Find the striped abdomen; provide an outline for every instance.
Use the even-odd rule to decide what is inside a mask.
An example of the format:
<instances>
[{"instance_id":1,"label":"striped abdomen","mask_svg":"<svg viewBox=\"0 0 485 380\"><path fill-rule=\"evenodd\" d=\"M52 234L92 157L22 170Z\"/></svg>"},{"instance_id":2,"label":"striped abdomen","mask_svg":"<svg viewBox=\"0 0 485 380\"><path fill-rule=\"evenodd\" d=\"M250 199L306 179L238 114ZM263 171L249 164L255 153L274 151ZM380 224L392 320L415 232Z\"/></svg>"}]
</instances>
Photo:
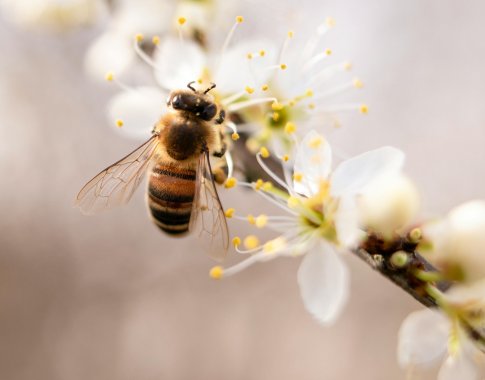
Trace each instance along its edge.
<instances>
[{"instance_id":1,"label":"striped abdomen","mask_svg":"<svg viewBox=\"0 0 485 380\"><path fill-rule=\"evenodd\" d=\"M191 212L195 189L195 182L196 174L194 170L180 168L159 163L150 170L148 185L148 206L154 222L159 228L168 233L173 234L182 234L188 231L188 228Z\"/></svg>"}]
</instances>

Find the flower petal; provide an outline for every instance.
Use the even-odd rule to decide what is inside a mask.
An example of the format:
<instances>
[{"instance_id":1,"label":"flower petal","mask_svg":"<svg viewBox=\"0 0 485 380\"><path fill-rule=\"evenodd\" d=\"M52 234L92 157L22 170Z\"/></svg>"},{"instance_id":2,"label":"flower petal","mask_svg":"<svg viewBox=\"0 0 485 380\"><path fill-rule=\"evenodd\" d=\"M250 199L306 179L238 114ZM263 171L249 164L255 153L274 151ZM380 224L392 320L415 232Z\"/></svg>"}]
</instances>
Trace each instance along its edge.
<instances>
[{"instance_id":1,"label":"flower petal","mask_svg":"<svg viewBox=\"0 0 485 380\"><path fill-rule=\"evenodd\" d=\"M116 126L116 120L120 119L124 122L121 131L134 138L147 138L154 125L158 120L163 112L167 95L155 87L140 87L135 90L122 92L112 98L107 107L109 121L111 125Z\"/></svg>"},{"instance_id":2,"label":"flower petal","mask_svg":"<svg viewBox=\"0 0 485 380\"><path fill-rule=\"evenodd\" d=\"M295 192L310 197L318 192L321 181L327 179L331 169L332 153L330 145L320 134L312 130L306 134L302 142L299 144L295 159L294 168L294 173L301 173L302 177L300 181L294 180L293 184Z\"/></svg>"},{"instance_id":3,"label":"flower petal","mask_svg":"<svg viewBox=\"0 0 485 380\"><path fill-rule=\"evenodd\" d=\"M333 323L339 315L348 298L349 278L347 268L330 245L323 243L315 245L306 255L303 260L298 271L298 281L302 298L306 309L320 322L327 325Z\"/></svg>"},{"instance_id":4,"label":"flower petal","mask_svg":"<svg viewBox=\"0 0 485 380\"><path fill-rule=\"evenodd\" d=\"M85 56L84 63L86 72L95 79L104 80L106 73L111 71L118 75L127 69L132 63L135 57L135 53L132 45L128 39L118 34L108 32L103 34L92 43Z\"/></svg>"},{"instance_id":5,"label":"flower petal","mask_svg":"<svg viewBox=\"0 0 485 380\"><path fill-rule=\"evenodd\" d=\"M454 356L450 356L446 359L441 368L438 375L438 380L454 380L458 379L463 380L474 380L479 379L479 375L478 370L475 364L470 356L465 354L465 352L461 352Z\"/></svg>"},{"instance_id":6,"label":"flower petal","mask_svg":"<svg viewBox=\"0 0 485 380\"><path fill-rule=\"evenodd\" d=\"M363 233L359 226L359 214L355 197L351 195L352 196L343 196L339 201L338 208L334 216L334 221L337 234L337 238L340 244L345 247L351 247L355 245L360 237Z\"/></svg>"},{"instance_id":7,"label":"flower petal","mask_svg":"<svg viewBox=\"0 0 485 380\"><path fill-rule=\"evenodd\" d=\"M398 338L398 358L399 364L403 367L415 364L421 365L430 363L443 355L446 352L449 327L449 322L442 314L430 309L426 309L412 313L405 319L400 328Z\"/></svg>"},{"instance_id":8,"label":"flower petal","mask_svg":"<svg viewBox=\"0 0 485 380\"><path fill-rule=\"evenodd\" d=\"M259 39L247 40L228 49L222 57L219 53L214 55L215 61L212 66L216 69L214 80L217 84L220 91L224 94L236 93L244 90L246 86L251 86L258 87L265 83L273 71L266 69L273 62L276 50L275 46L271 41ZM252 53L255 57L250 60L247 58L248 53ZM264 51L264 57L258 55L260 51Z\"/></svg>"},{"instance_id":9,"label":"flower petal","mask_svg":"<svg viewBox=\"0 0 485 380\"><path fill-rule=\"evenodd\" d=\"M354 194L358 193L370 182L390 173L394 173L400 170L404 163L405 156L403 152L393 147L387 146L367 152L342 162L334 171L331 178L332 185L331 189L332 195L337 196L344 194Z\"/></svg>"},{"instance_id":10,"label":"flower petal","mask_svg":"<svg viewBox=\"0 0 485 380\"><path fill-rule=\"evenodd\" d=\"M181 40L177 38L169 38L164 39L155 55L156 68L155 75L157 80L165 89L174 89L185 88L189 82L194 81L200 78L206 65L206 58L202 49L194 42L187 39Z\"/></svg>"}]
</instances>

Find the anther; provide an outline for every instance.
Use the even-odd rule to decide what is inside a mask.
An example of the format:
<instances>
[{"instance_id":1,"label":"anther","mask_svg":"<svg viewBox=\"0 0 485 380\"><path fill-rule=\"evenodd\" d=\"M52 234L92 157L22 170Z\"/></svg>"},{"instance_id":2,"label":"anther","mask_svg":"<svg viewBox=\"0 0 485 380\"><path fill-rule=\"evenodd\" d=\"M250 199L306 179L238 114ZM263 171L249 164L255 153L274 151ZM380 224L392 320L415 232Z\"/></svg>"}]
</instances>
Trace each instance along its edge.
<instances>
[{"instance_id":1,"label":"anther","mask_svg":"<svg viewBox=\"0 0 485 380\"><path fill-rule=\"evenodd\" d=\"M296 125L292 122L287 122L284 129L286 133L291 134L295 132L296 132Z\"/></svg>"},{"instance_id":2,"label":"anther","mask_svg":"<svg viewBox=\"0 0 485 380\"><path fill-rule=\"evenodd\" d=\"M222 267L220 266L215 266L210 270L209 274L212 279L216 279L217 280L222 278L223 276L224 271Z\"/></svg>"},{"instance_id":3,"label":"anther","mask_svg":"<svg viewBox=\"0 0 485 380\"><path fill-rule=\"evenodd\" d=\"M247 217L247 221L250 223L248 224L255 225L256 221L256 220L252 214L248 214Z\"/></svg>"},{"instance_id":4,"label":"anther","mask_svg":"<svg viewBox=\"0 0 485 380\"><path fill-rule=\"evenodd\" d=\"M283 109L284 107L284 106L276 101L274 101L271 106L273 111L279 111Z\"/></svg>"},{"instance_id":5,"label":"anther","mask_svg":"<svg viewBox=\"0 0 485 380\"><path fill-rule=\"evenodd\" d=\"M260 57L264 57L266 53L265 50L261 49L259 52Z\"/></svg>"},{"instance_id":6,"label":"anther","mask_svg":"<svg viewBox=\"0 0 485 380\"><path fill-rule=\"evenodd\" d=\"M263 91L267 91L269 88L270 87L266 84L264 84L263 86L262 84L261 90Z\"/></svg>"},{"instance_id":7,"label":"anther","mask_svg":"<svg viewBox=\"0 0 485 380\"><path fill-rule=\"evenodd\" d=\"M237 182L236 178L232 177L231 177L227 179L224 185L226 189L233 188L235 185L236 187Z\"/></svg>"},{"instance_id":8,"label":"anther","mask_svg":"<svg viewBox=\"0 0 485 380\"><path fill-rule=\"evenodd\" d=\"M264 158L268 158L270 155L270 153L267 148L263 146L264 147L261 147L259 152L262 157Z\"/></svg>"},{"instance_id":9,"label":"anther","mask_svg":"<svg viewBox=\"0 0 485 380\"><path fill-rule=\"evenodd\" d=\"M245 90L248 94L250 94L254 93L254 88L250 87L251 86L247 86L246 85Z\"/></svg>"},{"instance_id":10,"label":"anther","mask_svg":"<svg viewBox=\"0 0 485 380\"><path fill-rule=\"evenodd\" d=\"M258 179L255 183L255 190L260 190L263 185L264 185L264 181L262 179Z\"/></svg>"},{"instance_id":11,"label":"anther","mask_svg":"<svg viewBox=\"0 0 485 380\"><path fill-rule=\"evenodd\" d=\"M153 44L158 46L160 43L160 37L158 36L153 36L152 41Z\"/></svg>"},{"instance_id":12,"label":"anther","mask_svg":"<svg viewBox=\"0 0 485 380\"><path fill-rule=\"evenodd\" d=\"M247 249L254 249L258 247L259 245L259 239L254 235L248 235L244 240L244 245L246 248Z\"/></svg>"},{"instance_id":13,"label":"anther","mask_svg":"<svg viewBox=\"0 0 485 380\"><path fill-rule=\"evenodd\" d=\"M369 110L367 105L365 104L363 104L359 106L359 112L363 114L368 114Z\"/></svg>"},{"instance_id":14,"label":"anther","mask_svg":"<svg viewBox=\"0 0 485 380\"><path fill-rule=\"evenodd\" d=\"M179 25L184 25L186 22L187 21L185 17L179 17L177 21Z\"/></svg>"},{"instance_id":15,"label":"anther","mask_svg":"<svg viewBox=\"0 0 485 380\"><path fill-rule=\"evenodd\" d=\"M332 28L335 27L336 23L335 19L331 17L327 17L325 20L325 24L328 28Z\"/></svg>"},{"instance_id":16,"label":"anther","mask_svg":"<svg viewBox=\"0 0 485 380\"><path fill-rule=\"evenodd\" d=\"M233 246L237 248L239 245L240 247L241 241L240 237L236 236L232 239L232 242Z\"/></svg>"},{"instance_id":17,"label":"anther","mask_svg":"<svg viewBox=\"0 0 485 380\"><path fill-rule=\"evenodd\" d=\"M300 183L303 178L303 174L298 172L295 172L293 175L294 182L295 181Z\"/></svg>"},{"instance_id":18,"label":"anther","mask_svg":"<svg viewBox=\"0 0 485 380\"><path fill-rule=\"evenodd\" d=\"M352 68L352 63L348 61L347 61L343 63L343 69L346 71L350 71Z\"/></svg>"},{"instance_id":19,"label":"anther","mask_svg":"<svg viewBox=\"0 0 485 380\"><path fill-rule=\"evenodd\" d=\"M117 119L116 122L117 127L120 128L121 128L124 124L123 120L119 119Z\"/></svg>"},{"instance_id":20,"label":"anther","mask_svg":"<svg viewBox=\"0 0 485 380\"><path fill-rule=\"evenodd\" d=\"M364 86L363 82L359 79L358 78L354 78L352 82L353 86L358 89L360 89Z\"/></svg>"},{"instance_id":21,"label":"anther","mask_svg":"<svg viewBox=\"0 0 485 380\"><path fill-rule=\"evenodd\" d=\"M236 22L240 24L240 22L241 24L244 20L243 16L237 16L236 18Z\"/></svg>"},{"instance_id":22,"label":"anther","mask_svg":"<svg viewBox=\"0 0 485 380\"><path fill-rule=\"evenodd\" d=\"M143 34L139 33L135 35L135 38L136 42L140 43L141 42L142 42L144 38Z\"/></svg>"},{"instance_id":23,"label":"anther","mask_svg":"<svg viewBox=\"0 0 485 380\"><path fill-rule=\"evenodd\" d=\"M265 227L268 221L268 217L266 215L262 214L256 218L256 219L255 223L256 227L261 228Z\"/></svg>"},{"instance_id":24,"label":"anther","mask_svg":"<svg viewBox=\"0 0 485 380\"><path fill-rule=\"evenodd\" d=\"M253 54L251 53L247 53L246 58L249 60L253 59Z\"/></svg>"},{"instance_id":25,"label":"anther","mask_svg":"<svg viewBox=\"0 0 485 380\"><path fill-rule=\"evenodd\" d=\"M234 208L230 208L225 211L225 216L228 218L232 218L235 212L235 209Z\"/></svg>"},{"instance_id":26,"label":"anther","mask_svg":"<svg viewBox=\"0 0 485 380\"><path fill-rule=\"evenodd\" d=\"M106 72L105 79L105 80L109 81L113 81L114 79L114 73L112 72L108 72L107 74Z\"/></svg>"},{"instance_id":27,"label":"anther","mask_svg":"<svg viewBox=\"0 0 485 380\"><path fill-rule=\"evenodd\" d=\"M240 136L237 132L233 132L231 135L232 140L235 141L239 140Z\"/></svg>"},{"instance_id":28,"label":"anther","mask_svg":"<svg viewBox=\"0 0 485 380\"><path fill-rule=\"evenodd\" d=\"M325 48L324 54L328 56L330 56L332 54L332 50L327 48L326 50Z\"/></svg>"},{"instance_id":29,"label":"anther","mask_svg":"<svg viewBox=\"0 0 485 380\"><path fill-rule=\"evenodd\" d=\"M286 70L287 69L287 65L283 63L281 64L280 65L281 70Z\"/></svg>"}]
</instances>

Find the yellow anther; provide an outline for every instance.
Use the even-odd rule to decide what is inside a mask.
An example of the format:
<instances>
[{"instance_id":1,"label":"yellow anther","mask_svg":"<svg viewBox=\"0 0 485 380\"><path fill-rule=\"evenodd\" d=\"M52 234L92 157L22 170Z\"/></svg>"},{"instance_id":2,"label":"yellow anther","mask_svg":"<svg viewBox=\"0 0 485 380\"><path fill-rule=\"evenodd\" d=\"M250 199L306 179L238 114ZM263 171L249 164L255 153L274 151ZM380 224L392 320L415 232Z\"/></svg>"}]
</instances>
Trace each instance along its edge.
<instances>
[{"instance_id":1,"label":"yellow anther","mask_svg":"<svg viewBox=\"0 0 485 380\"><path fill-rule=\"evenodd\" d=\"M416 227L410 231L408 235L411 241L416 243L420 241L422 237L422 232L420 228Z\"/></svg>"},{"instance_id":2,"label":"yellow anther","mask_svg":"<svg viewBox=\"0 0 485 380\"><path fill-rule=\"evenodd\" d=\"M313 110L313 108L314 110L316 106L315 103L309 103L308 106L308 108Z\"/></svg>"},{"instance_id":3,"label":"yellow anther","mask_svg":"<svg viewBox=\"0 0 485 380\"><path fill-rule=\"evenodd\" d=\"M179 17L177 21L179 25L184 25L186 23L187 19L184 17Z\"/></svg>"},{"instance_id":4,"label":"yellow anther","mask_svg":"<svg viewBox=\"0 0 485 380\"><path fill-rule=\"evenodd\" d=\"M294 31L290 30L287 35L288 35L288 38L293 38L294 36Z\"/></svg>"},{"instance_id":5,"label":"yellow anther","mask_svg":"<svg viewBox=\"0 0 485 380\"><path fill-rule=\"evenodd\" d=\"M264 147L261 147L259 152L262 157L264 158L268 158L270 155L270 153L267 148L263 146Z\"/></svg>"},{"instance_id":6,"label":"yellow anther","mask_svg":"<svg viewBox=\"0 0 485 380\"><path fill-rule=\"evenodd\" d=\"M287 162L289 161L289 155L286 154L282 156L282 161Z\"/></svg>"},{"instance_id":7,"label":"yellow anther","mask_svg":"<svg viewBox=\"0 0 485 380\"><path fill-rule=\"evenodd\" d=\"M197 81L198 84L202 84L203 82L203 78L198 78Z\"/></svg>"},{"instance_id":8,"label":"yellow anther","mask_svg":"<svg viewBox=\"0 0 485 380\"><path fill-rule=\"evenodd\" d=\"M262 49L259 51L259 55L262 57L264 57L266 53L266 51Z\"/></svg>"},{"instance_id":9,"label":"yellow anther","mask_svg":"<svg viewBox=\"0 0 485 380\"><path fill-rule=\"evenodd\" d=\"M236 18L236 22L238 23L242 23L244 20L243 16L237 16Z\"/></svg>"},{"instance_id":10,"label":"yellow anther","mask_svg":"<svg viewBox=\"0 0 485 380\"><path fill-rule=\"evenodd\" d=\"M263 91L267 91L269 88L270 87L266 84L264 84L263 86L262 84L261 90Z\"/></svg>"},{"instance_id":11,"label":"yellow anther","mask_svg":"<svg viewBox=\"0 0 485 380\"><path fill-rule=\"evenodd\" d=\"M284 64L280 64L281 71L282 70L286 70L287 69L287 65L283 63Z\"/></svg>"},{"instance_id":12,"label":"yellow anther","mask_svg":"<svg viewBox=\"0 0 485 380\"><path fill-rule=\"evenodd\" d=\"M359 79L358 78L354 78L352 84L353 82L353 86L358 89L362 88L364 86L363 82Z\"/></svg>"},{"instance_id":13,"label":"yellow anther","mask_svg":"<svg viewBox=\"0 0 485 380\"><path fill-rule=\"evenodd\" d=\"M268 181L263 184L262 189L265 191L269 191L273 189L273 184L270 182Z\"/></svg>"},{"instance_id":14,"label":"yellow anther","mask_svg":"<svg viewBox=\"0 0 485 380\"><path fill-rule=\"evenodd\" d=\"M255 190L260 190L261 188L264 184L263 180L262 179L258 179L255 183Z\"/></svg>"},{"instance_id":15,"label":"yellow anther","mask_svg":"<svg viewBox=\"0 0 485 380\"><path fill-rule=\"evenodd\" d=\"M259 239L254 235L248 235L244 240L244 245L246 248L247 249L254 249L258 247L259 245Z\"/></svg>"},{"instance_id":16,"label":"yellow anther","mask_svg":"<svg viewBox=\"0 0 485 380\"><path fill-rule=\"evenodd\" d=\"M316 149L320 147L324 142L324 140L322 136L316 136L308 142L308 146L313 149Z\"/></svg>"},{"instance_id":17,"label":"yellow anther","mask_svg":"<svg viewBox=\"0 0 485 380\"><path fill-rule=\"evenodd\" d=\"M293 175L294 182L295 181L300 183L303 178L303 174L299 172L295 172Z\"/></svg>"},{"instance_id":18,"label":"yellow anther","mask_svg":"<svg viewBox=\"0 0 485 380\"><path fill-rule=\"evenodd\" d=\"M233 132L235 133L232 133L231 137L233 141L237 141L240 137L240 136L237 132Z\"/></svg>"},{"instance_id":19,"label":"yellow anther","mask_svg":"<svg viewBox=\"0 0 485 380\"><path fill-rule=\"evenodd\" d=\"M227 179L224 186L228 189L233 187L236 186L237 182L236 178L232 177L231 177Z\"/></svg>"},{"instance_id":20,"label":"yellow anther","mask_svg":"<svg viewBox=\"0 0 485 380\"><path fill-rule=\"evenodd\" d=\"M367 105L365 104L363 104L359 106L359 112L363 114L368 114L369 110Z\"/></svg>"},{"instance_id":21,"label":"yellow anther","mask_svg":"<svg viewBox=\"0 0 485 380\"><path fill-rule=\"evenodd\" d=\"M138 43L139 42L143 41L144 37L143 34L139 33L135 35L135 39Z\"/></svg>"},{"instance_id":22,"label":"yellow anther","mask_svg":"<svg viewBox=\"0 0 485 380\"><path fill-rule=\"evenodd\" d=\"M222 267L220 266L215 266L210 270L209 274L212 279L220 280L223 276L224 271Z\"/></svg>"},{"instance_id":23,"label":"yellow anther","mask_svg":"<svg viewBox=\"0 0 485 380\"><path fill-rule=\"evenodd\" d=\"M284 106L276 101L274 101L271 106L273 111L279 111L283 109L284 107Z\"/></svg>"},{"instance_id":24,"label":"yellow anther","mask_svg":"<svg viewBox=\"0 0 485 380\"><path fill-rule=\"evenodd\" d=\"M276 122L279 120L280 116L281 115L277 112L273 112L272 117L273 121Z\"/></svg>"},{"instance_id":25,"label":"yellow anther","mask_svg":"<svg viewBox=\"0 0 485 380\"><path fill-rule=\"evenodd\" d=\"M248 94L250 94L254 93L254 88L247 86L246 85L245 90Z\"/></svg>"},{"instance_id":26,"label":"yellow anther","mask_svg":"<svg viewBox=\"0 0 485 380\"><path fill-rule=\"evenodd\" d=\"M255 223L256 227L261 228L265 227L268 221L268 217L266 215L262 214L256 218L256 219Z\"/></svg>"},{"instance_id":27,"label":"yellow anther","mask_svg":"<svg viewBox=\"0 0 485 380\"><path fill-rule=\"evenodd\" d=\"M327 48L328 49L325 49L324 53L326 54L324 55L330 56L332 54L332 50Z\"/></svg>"},{"instance_id":28,"label":"yellow anther","mask_svg":"<svg viewBox=\"0 0 485 380\"><path fill-rule=\"evenodd\" d=\"M352 63L348 61L346 62L344 62L343 65L344 70L349 71L352 69Z\"/></svg>"},{"instance_id":29,"label":"yellow anther","mask_svg":"<svg viewBox=\"0 0 485 380\"><path fill-rule=\"evenodd\" d=\"M287 122L285 126L284 131L289 134L296 132L296 125L292 122Z\"/></svg>"},{"instance_id":30,"label":"yellow anther","mask_svg":"<svg viewBox=\"0 0 485 380\"><path fill-rule=\"evenodd\" d=\"M293 209L299 206L300 204L300 199L294 196L290 196L287 201L287 204L290 209Z\"/></svg>"},{"instance_id":31,"label":"yellow anther","mask_svg":"<svg viewBox=\"0 0 485 380\"><path fill-rule=\"evenodd\" d=\"M278 237L265 243L263 247L263 252L267 254L273 254L278 252L285 248L287 246L286 239L283 237Z\"/></svg>"},{"instance_id":32,"label":"yellow anther","mask_svg":"<svg viewBox=\"0 0 485 380\"><path fill-rule=\"evenodd\" d=\"M296 101L294 100L290 100L288 103L289 106L292 107L296 105Z\"/></svg>"},{"instance_id":33,"label":"yellow anther","mask_svg":"<svg viewBox=\"0 0 485 380\"><path fill-rule=\"evenodd\" d=\"M240 237L236 236L232 239L232 243L234 247L236 247L240 246L241 242L241 241Z\"/></svg>"},{"instance_id":34,"label":"yellow anther","mask_svg":"<svg viewBox=\"0 0 485 380\"><path fill-rule=\"evenodd\" d=\"M123 120L119 119L117 119L116 122L117 127L121 128L124 124Z\"/></svg>"},{"instance_id":35,"label":"yellow anther","mask_svg":"<svg viewBox=\"0 0 485 380\"><path fill-rule=\"evenodd\" d=\"M248 57L246 58L250 60L253 59L253 54L251 53L247 53L246 57Z\"/></svg>"},{"instance_id":36,"label":"yellow anther","mask_svg":"<svg viewBox=\"0 0 485 380\"><path fill-rule=\"evenodd\" d=\"M327 17L325 20L325 25L329 28L333 28L336 24L335 19L331 17Z\"/></svg>"},{"instance_id":37,"label":"yellow anther","mask_svg":"<svg viewBox=\"0 0 485 380\"><path fill-rule=\"evenodd\" d=\"M250 223L248 224L254 225L256 222L256 220L252 214L248 214L247 217L247 221Z\"/></svg>"},{"instance_id":38,"label":"yellow anther","mask_svg":"<svg viewBox=\"0 0 485 380\"><path fill-rule=\"evenodd\" d=\"M153 44L155 45L159 45L160 41L160 37L158 36L153 36L152 41Z\"/></svg>"},{"instance_id":39,"label":"yellow anther","mask_svg":"<svg viewBox=\"0 0 485 380\"><path fill-rule=\"evenodd\" d=\"M109 81L113 81L114 79L114 73L112 72L108 72L107 74L106 72L105 79L105 80Z\"/></svg>"},{"instance_id":40,"label":"yellow anther","mask_svg":"<svg viewBox=\"0 0 485 380\"><path fill-rule=\"evenodd\" d=\"M307 89L305 93L305 96L310 97L311 97L315 94L314 93L312 89Z\"/></svg>"},{"instance_id":41,"label":"yellow anther","mask_svg":"<svg viewBox=\"0 0 485 380\"><path fill-rule=\"evenodd\" d=\"M234 208L230 208L225 211L225 216L228 218L232 218L233 214L234 216L235 210Z\"/></svg>"}]
</instances>

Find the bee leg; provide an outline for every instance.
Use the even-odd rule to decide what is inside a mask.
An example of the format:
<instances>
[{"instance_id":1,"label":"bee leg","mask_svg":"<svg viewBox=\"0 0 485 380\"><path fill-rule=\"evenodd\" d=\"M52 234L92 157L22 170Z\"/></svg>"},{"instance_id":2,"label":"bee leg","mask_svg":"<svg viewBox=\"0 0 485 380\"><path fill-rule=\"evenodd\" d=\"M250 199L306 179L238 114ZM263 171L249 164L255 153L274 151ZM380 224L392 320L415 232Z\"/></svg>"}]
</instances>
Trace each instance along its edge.
<instances>
[{"instance_id":1,"label":"bee leg","mask_svg":"<svg viewBox=\"0 0 485 380\"><path fill-rule=\"evenodd\" d=\"M221 161L216 164L212 171L212 175L214 179L214 180L217 184L221 185L226 181L228 176L227 173L228 169L226 164L225 161Z\"/></svg>"},{"instance_id":2,"label":"bee leg","mask_svg":"<svg viewBox=\"0 0 485 380\"><path fill-rule=\"evenodd\" d=\"M215 121L216 124L222 124L224 122L225 118L225 111L223 110L221 110L218 117Z\"/></svg>"}]
</instances>

